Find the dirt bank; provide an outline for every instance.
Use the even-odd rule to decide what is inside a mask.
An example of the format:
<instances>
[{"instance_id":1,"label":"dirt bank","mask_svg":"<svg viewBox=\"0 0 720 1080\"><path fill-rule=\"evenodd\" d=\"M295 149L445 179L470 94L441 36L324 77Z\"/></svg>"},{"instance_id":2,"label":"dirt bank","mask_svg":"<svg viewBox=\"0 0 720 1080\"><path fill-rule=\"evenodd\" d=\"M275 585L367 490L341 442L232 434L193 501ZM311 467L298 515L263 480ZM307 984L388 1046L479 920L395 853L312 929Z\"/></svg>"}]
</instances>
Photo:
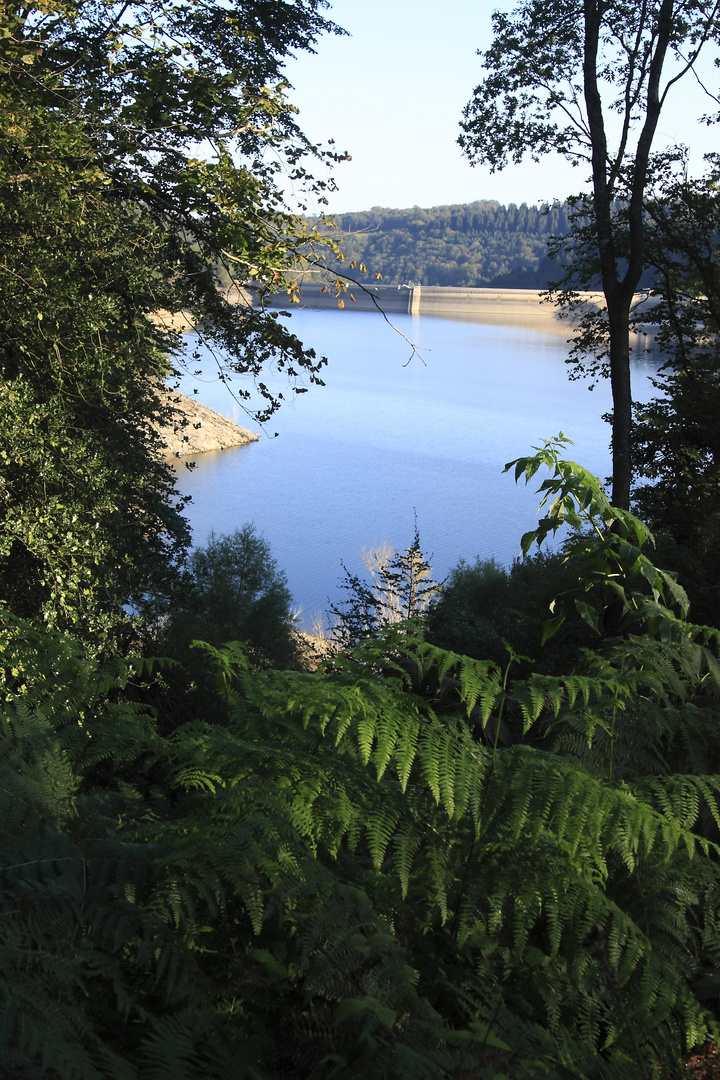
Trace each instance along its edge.
<instances>
[{"instance_id":1,"label":"dirt bank","mask_svg":"<svg viewBox=\"0 0 720 1080\"><path fill-rule=\"evenodd\" d=\"M168 428L162 429L162 435L167 447L167 456L187 457L202 453L250 443L259 440L259 435L241 427L234 422L220 415L201 403L177 392L167 391L167 398L177 413L177 424L175 430ZM183 427L180 422L184 418L187 422Z\"/></svg>"}]
</instances>

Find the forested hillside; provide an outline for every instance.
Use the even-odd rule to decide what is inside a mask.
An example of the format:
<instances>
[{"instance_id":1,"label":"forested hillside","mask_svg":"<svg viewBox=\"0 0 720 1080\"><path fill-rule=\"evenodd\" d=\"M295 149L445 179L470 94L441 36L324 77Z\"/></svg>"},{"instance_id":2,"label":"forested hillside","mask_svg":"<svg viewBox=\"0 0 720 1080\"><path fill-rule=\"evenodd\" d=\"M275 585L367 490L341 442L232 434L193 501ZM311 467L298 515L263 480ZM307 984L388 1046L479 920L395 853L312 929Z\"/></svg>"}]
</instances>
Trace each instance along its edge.
<instances>
[{"instance_id":1,"label":"forested hillside","mask_svg":"<svg viewBox=\"0 0 720 1080\"><path fill-rule=\"evenodd\" d=\"M563 235L569 230L566 209L560 202L549 207L510 204L504 207L494 200L429 208L390 209L379 207L366 211L335 216L333 234L341 246L347 260L364 263L372 274L380 273L387 284L418 283L428 286L542 288L558 273L557 265L547 255L548 238L554 235Z\"/></svg>"}]
</instances>

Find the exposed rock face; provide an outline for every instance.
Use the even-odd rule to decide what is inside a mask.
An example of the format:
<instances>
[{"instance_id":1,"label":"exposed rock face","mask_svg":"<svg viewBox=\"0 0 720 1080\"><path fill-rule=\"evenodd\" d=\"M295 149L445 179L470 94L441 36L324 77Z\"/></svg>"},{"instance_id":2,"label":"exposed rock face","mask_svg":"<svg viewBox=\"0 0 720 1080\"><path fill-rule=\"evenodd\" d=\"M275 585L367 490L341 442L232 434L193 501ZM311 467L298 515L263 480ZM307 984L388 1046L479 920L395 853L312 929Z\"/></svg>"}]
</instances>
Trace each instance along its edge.
<instances>
[{"instance_id":1,"label":"exposed rock face","mask_svg":"<svg viewBox=\"0 0 720 1080\"><path fill-rule=\"evenodd\" d=\"M176 428L163 428L161 433L167 447L167 456L186 457L209 451L247 444L259 440L258 435L243 428L198 402L179 393L167 391L167 397L178 415ZM184 428L180 423L183 417L188 421Z\"/></svg>"},{"instance_id":2,"label":"exposed rock face","mask_svg":"<svg viewBox=\"0 0 720 1080\"><path fill-rule=\"evenodd\" d=\"M301 661L305 671L316 671L320 664L336 655L339 650L337 645L331 638L321 637L304 632L298 631L296 637L298 643Z\"/></svg>"}]
</instances>

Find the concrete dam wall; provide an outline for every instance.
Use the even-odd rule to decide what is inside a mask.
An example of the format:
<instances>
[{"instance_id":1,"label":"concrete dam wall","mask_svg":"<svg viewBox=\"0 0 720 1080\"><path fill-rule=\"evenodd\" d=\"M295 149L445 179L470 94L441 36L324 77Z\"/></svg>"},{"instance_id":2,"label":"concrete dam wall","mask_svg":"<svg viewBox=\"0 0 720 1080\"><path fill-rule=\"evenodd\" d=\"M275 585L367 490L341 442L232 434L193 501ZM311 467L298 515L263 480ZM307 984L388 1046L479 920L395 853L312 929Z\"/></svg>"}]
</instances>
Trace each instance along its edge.
<instances>
[{"instance_id":1,"label":"concrete dam wall","mask_svg":"<svg viewBox=\"0 0 720 1080\"><path fill-rule=\"evenodd\" d=\"M338 293L334 286L330 286L323 292L324 285L318 283L306 283L297 292L299 303L292 302L287 293L283 292L265 297L265 306L291 310L296 307L318 310L337 310L341 300L346 310L367 311L375 311L382 310L389 314L412 314L413 294L416 290L410 288L381 285L348 286L347 291Z\"/></svg>"},{"instance_id":2,"label":"concrete dam wall","mask_svg":"<svg viewBox=\"0 0 720 1080\"><path fill-rule=\"evenodd\" d=\"M473 321L541 320L547 329L560 328L566 331L568 325L559 323L553 304L541 304L541 293L535 290L375 285L349 286L347 291L339 293L330 285L324 293L321 283L303 284L297 295L300 303L292 302L286 292L265 297L265 306L290 310L296 307L321 310L337 310L341 300L345 310L366 311L382 311L388 314L426 315ZM604 305L603 293L585 293L584 297L589 304Z\"/></svg>"}]
</instances>

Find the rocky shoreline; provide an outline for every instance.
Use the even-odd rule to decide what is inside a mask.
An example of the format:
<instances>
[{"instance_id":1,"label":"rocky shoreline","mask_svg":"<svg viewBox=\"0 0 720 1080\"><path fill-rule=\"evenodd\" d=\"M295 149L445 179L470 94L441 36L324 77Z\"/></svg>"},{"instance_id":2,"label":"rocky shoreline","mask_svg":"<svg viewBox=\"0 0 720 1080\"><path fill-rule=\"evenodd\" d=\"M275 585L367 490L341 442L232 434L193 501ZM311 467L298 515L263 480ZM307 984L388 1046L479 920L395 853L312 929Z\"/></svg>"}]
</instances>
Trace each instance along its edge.
<instances>
[{"instance_id":1,"label":"rocky shoreline","mask_svg":"<svg viewBox=\"0 0 720 1080\"><path fill-rule=\"evenodd\" d=\"M188 457L203 453L247 444L259 440L260 436L242 427L197 401L176 391L167 391L167 400L176 412L176 420L174 428L161 428L161 434L166 447L165 456Z\"/></svg>"}]
</instances>

